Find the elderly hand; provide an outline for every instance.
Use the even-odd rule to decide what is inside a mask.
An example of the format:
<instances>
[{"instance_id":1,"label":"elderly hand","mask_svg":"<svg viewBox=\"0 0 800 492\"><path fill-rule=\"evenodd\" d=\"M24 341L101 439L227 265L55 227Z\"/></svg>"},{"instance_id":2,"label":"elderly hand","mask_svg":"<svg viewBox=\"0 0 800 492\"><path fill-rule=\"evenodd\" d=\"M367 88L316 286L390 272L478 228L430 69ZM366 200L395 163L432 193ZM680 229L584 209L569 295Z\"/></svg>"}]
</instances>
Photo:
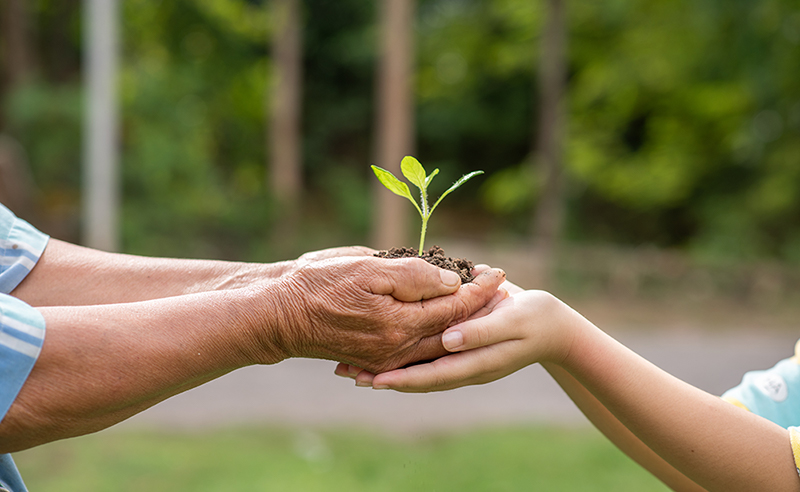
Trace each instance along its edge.
<instances>
[{"instance_id":1,"label":"elderly hand","mask_svg":"<svg viewBox=\"0 0 800 492\"><path fill-rule=\"evenodd\" d=\"M469 316L468 321L484 317L490 314L496 307L499 304L511 295L519 293L523 291L520 287L505 279L499 287L491 299L483 306ZM339 363L335 369L335 374L342 377L354 379L357 386L372 387L375 374L363 369L362 367L345 363ZM471 273L476 277L492 269L487 265L481 264L475 266Z\"/></svg>"},{"instance_id":2,"label":"elderly hand","mask_svg":"<svg viewBox=\"0 0 800 492\"><path fill-rule=\"evenodd\" d=\"M276 325L264 327L257 336L263 349L261 362L275 362L290 357L322 358L348 363L376 372L386 371L419 361L433 359L446 354L441 342L441 332L450 326L465 320L492 299L506 275L500 270L488 269L471 283L461 286L458 275L431 265L420 259L412 258L393 260L369 257L334 257L312 262L266 286L269 291L262 296L271 308L271 312L262 313L264 321L277 318Z\"/></svg>"},{"instance_id":3,"label":"elderly hand","mask_svg":"<svg viewBox=\"0 0 800 492\"><path fill-rule=\"evenodd\" d=\"M295 260L295 271L314 262L333 258L373 256L378 251L364 246L346 246L342 247L334 247L305 253Z\"/></svg>"}]
</instances>

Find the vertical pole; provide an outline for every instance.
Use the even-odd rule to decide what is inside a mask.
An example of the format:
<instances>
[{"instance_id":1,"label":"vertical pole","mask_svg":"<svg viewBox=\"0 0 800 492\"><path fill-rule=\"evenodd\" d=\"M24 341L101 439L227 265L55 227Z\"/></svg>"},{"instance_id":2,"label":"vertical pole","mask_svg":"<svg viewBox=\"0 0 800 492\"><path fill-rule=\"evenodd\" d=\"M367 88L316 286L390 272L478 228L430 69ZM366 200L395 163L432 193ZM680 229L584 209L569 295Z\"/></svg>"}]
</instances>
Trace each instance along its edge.
<instances>
[{"instance_id":1,"label":"vertical pole","mask_svg":"<svg viewBox=\"0 0 800 492\"><path fill-rule=\"evenodd\" d=\"M119 186L118 181L118 115L116 85L118 46L118 10L117 0L84 0L84 69L86 110L84 124L84 153L82 218L84 230L83 241L87 246L108 251L116 251L118 247Z\"/></svg>"},{"instance_id":2,"label":"vertical pole","mask_svg":"<svg viewBox=\"0 0 800 492\"><path fill-rule=\"evenodd\" d=\"M381 45L378 80L377 146L375 156L375 164L400 176L400 162L403 156L413 153L414 137L414 103L412 94L413 54L413 25L415 10L415 0L381 0ZM373 220L373 246L380 248L403 246L408 239L408 216L405 203L374 180L373 194L375 201Z\"/></svg>"},{"instance_id":3,"label":"vertical pole","mask_svg":"<svg viewBox=\"0 0 800 492\"><path fill-rule=\"evenodd\" d=\"M290 209L286 212L296 212L302 189L301 142L302 48L302 33L299 0L274 0L272 48L275 78L273 82L269 112L270 125L268 139L270 143L270 179L271 189L281 205Z\"/></svg>"}]
</instances>

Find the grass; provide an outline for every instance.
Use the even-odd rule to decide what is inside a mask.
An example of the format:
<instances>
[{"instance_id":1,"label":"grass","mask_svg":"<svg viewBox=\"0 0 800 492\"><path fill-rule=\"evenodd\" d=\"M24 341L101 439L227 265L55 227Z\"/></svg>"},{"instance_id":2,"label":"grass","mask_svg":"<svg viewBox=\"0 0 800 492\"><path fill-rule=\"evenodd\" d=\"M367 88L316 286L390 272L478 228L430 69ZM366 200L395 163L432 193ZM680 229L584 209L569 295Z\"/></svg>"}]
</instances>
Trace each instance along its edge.
<instances>
[{"instance_id":1,"label":"grass","mask_svg":"<svg viewBox=\"0 0 800 492\"><path fill-rule=\"evenodd\" d=\"M204 433L182 433L113 431L54 443L15 454L15 460L30 490L39 492L168 491L240 492L261 491L453 491L666 491L665 487L621 453L592 428L571 428L519 427L486 430L402 440L363 431L253 428L220 430Z\"/></svg>"}]
</instances>

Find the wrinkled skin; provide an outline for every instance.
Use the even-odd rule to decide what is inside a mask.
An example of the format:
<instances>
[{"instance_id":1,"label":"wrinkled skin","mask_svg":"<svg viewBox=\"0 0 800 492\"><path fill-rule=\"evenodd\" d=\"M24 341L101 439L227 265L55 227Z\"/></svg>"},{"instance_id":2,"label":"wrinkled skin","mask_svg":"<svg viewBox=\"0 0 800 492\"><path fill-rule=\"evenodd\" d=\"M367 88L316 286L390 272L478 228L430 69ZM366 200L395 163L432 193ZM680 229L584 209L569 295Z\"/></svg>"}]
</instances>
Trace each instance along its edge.
<instances>
[{"instance_id":1,"label":"wrinkled skin","mask_svg":"<svg viewBox=\"0 0 800 492\"><path fill-rule=\"evenodd\" d=\"M273 287L280 319L275 330L265 330L267 353L277 353L279 359L298 357L330 359L358 366L373 372L387 371L414 362L433 359L446 354L441 342L441 332L448 327L465 320L491 300L506 276L501 270L487 269L471 283L461 286L456 274L442 270L416 258L391 260L369 257L334 257L309 261L293 272L278 279Z\"/></svg>"}]
</instances>

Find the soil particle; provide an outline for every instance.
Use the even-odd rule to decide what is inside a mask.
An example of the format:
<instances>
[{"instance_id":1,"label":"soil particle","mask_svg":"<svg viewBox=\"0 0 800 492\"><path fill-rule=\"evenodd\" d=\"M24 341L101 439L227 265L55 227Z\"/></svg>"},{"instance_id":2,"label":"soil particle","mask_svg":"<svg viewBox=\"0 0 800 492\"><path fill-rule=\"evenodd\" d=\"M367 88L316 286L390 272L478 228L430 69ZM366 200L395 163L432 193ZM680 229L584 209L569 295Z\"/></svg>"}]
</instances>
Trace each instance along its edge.
<instances>
[{"instance_id":1,"label":"soil particle","mask_svg":"<svg viewBox=\"0 0 800 492\"><path fill-rule=\"evenodd\" d=\"M440 247L435 245L431 247L420 256L417 249L404 247L380 251L373 256L384 258L395 258L418 257L438 267L456 272L460 275L462 284L471 282L474 278L471 272L474 266L472 261L462 258L454 258L445 256L445 251Z\"/></svg>"}]
</instances>

